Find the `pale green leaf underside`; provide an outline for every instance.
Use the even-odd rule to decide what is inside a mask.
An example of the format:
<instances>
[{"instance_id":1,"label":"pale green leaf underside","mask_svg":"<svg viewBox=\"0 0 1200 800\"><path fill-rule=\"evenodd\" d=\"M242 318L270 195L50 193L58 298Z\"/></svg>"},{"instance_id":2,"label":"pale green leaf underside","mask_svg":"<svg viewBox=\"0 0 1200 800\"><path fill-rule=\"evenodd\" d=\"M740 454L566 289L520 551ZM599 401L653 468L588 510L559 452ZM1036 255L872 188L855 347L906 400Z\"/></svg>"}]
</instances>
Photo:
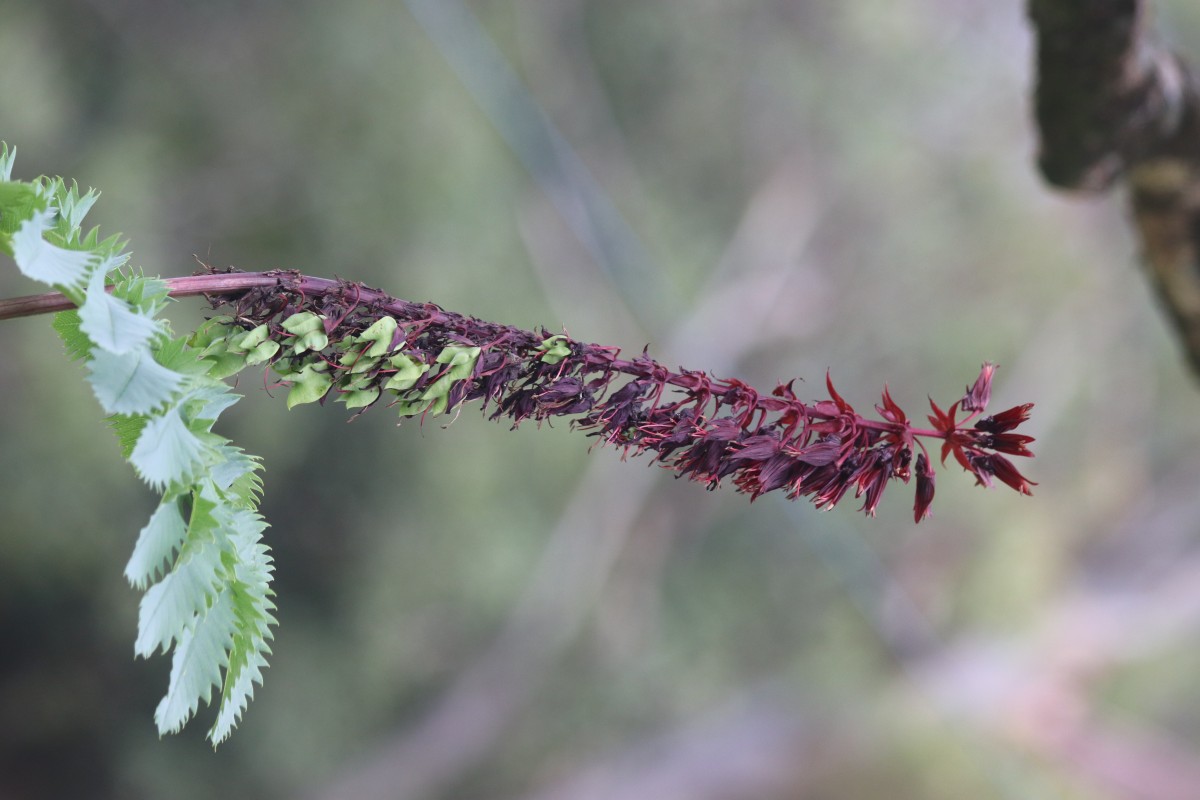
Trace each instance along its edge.
<instances>
[{"instance_id":1,"label":"pale green leaf underside","mask_svg":"<svg viewBox=\"0 0 1200 800\"><path fill-rule=\"evenodd\" d=\"M172 572L146 591L139 606L139 630L134 652L147 658L161 647L165 653L172 642L180 638L198 613L202 612L216 593L219 579L217 573L220 566L220 554L215 544L210 542L184 554Z\"/></svg>"},{"instance_id":2,"label":"pale green leaf underside","mask_svg":"<svg viewBox=\"0 0 1200 800\"><path fill-rule=\"evenodd\" d=\"M95 260L94 254L86 251L69 250L47 242L42 236L50 227L55 215L52 210L34 212L32 217L24 222L13 235L11 239L14 260L22 273L28 277L52 285L74 288L82 285L88 276L88 270Z\"/></svg>"},{"instance_id":3,"label":"pale green leaf underside","mask_svg":"<svg viewBox=\"0 0 1200 800\"><path fill-rule=\"evenodd\" d=\"M84 218L99 197L99 192L94 189L90 189L82 195L79 194L77 185L73 182L69 190L64 186L59 198L59 212L66 224L67 230L78 231Z\"/></svg>"},{"instance_id":4,"label":"pale green leaf underside","mask_svg":"<svg viewBox=\"0 0 1200 800\"><path fill-rule=\"evenodd\" d=\"M164 405L181 386L185 377L158 364L148 348L142 347L128 352L117 354L97 349L88 365L93 391L104 410L109 413L131 414L146 413Z\"/></svg>"},{"instance_id":5,"label":"pale green leaf underside","mask_svg":"<svg viewBox=\"0 0 1200 800\"><path fill-rule=\"evenodd\" d=\"M233 728L238 722L248 703L253 698L254 684L263 684L262 669L266 668L267 664L264 653L270 650L250 650L240 649L235 652L235 657L228 668L218 716L209 733L210 740L216 745L228 738Z\"/></svg>"},{"instance_id":6,"label":"pale green leaf underside","mask_svg":"<svg viewBox=\"0 0 1200 800\"><path fill-rule=\"evenodd\" d=\"M239 448L231 445L220 445L217 450L222 459L211 469L210 477L221 490L230 490L238 480L258 469L259 465L255 458L247 454ZM240 499L248 501L253 498L243 498L238 495Z\"/></svg>"},{"instance_id":7,"label":"pale green leaf underside","mask_svg":"<svg viewBox=\"0 0 1200 800\"><path fill-rule=\"evenodd\" d=\"M228 590L217 594L208 610L196 618L193 626L184 631L174 651L168 689L155 711L155 722L160 732L177 732L196 711L200 700L210 704L213 687L222 684L221 667L226 663L228 651L232 645L235 628L235 620Z\"/></svg>"},{"instance_id":8,"label":"pale green leaf underside","mask_svg":"<svg viewBox=\"0 0 1200 800\"><path fill-rule=\"evenodd\" d=\"M6 143L0 143L0 180L7 181L11 180L11 173L16 154L16 148L14 147L10 150Z\"/></svg>"},{"instance_id":9,"label":"pale green leaf underside","mask_svg":"<svg viewBox=\"0 0 1200 800\"><path fill-rule=\"evenodd\" d=\"M161 490L167 486L191 480L204 469L206 457L211 451L189 428L180 415L178 407L173 407L161 416L153 417L147 422L129 459L141 477L152 486Z\"/></svg>"},{"instance_id":10,"label":"pale green leaf underside","mask_svg":"<svg viewBox=\"0 0 1200 800\"><path fill-rule=\"evenodd\" d=\"M140 532L131 557L125 569L125 578L138 589L145 589L149 582L167 569L176 551L182 544L187 532L187 526L180 512L178 498L171 498L163 501Z\"/></svg>"},{"instance_id":11,"label":"pale green leaf underside","mask_svg":"<svg viewBox=\"0 0 1200 800\"><path fill-rule=\"evenodd\" d=\"M157 333L162 331L161 323L135 310L125 301L113 296L104 290L106 269L102 266L94 271L90 280L85 302L79 309L80 329L99 347L112 353L121 354L143 349Z\"/></svg>"}]
</instances>

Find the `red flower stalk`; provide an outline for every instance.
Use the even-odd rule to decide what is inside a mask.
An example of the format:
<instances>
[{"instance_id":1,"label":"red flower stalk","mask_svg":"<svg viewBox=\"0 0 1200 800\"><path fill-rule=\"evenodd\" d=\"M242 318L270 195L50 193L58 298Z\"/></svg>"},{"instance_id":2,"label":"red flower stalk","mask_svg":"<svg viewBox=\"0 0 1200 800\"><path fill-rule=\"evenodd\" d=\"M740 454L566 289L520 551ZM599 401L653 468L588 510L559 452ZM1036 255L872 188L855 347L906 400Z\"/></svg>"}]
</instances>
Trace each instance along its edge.
<instances>
[{"instance_id":1,"label":"red flower stalk","mask_svg":"<svg viewBox=\"0 0 1200 800\"><path fill-rule=\"evenodd\" d=\"M230 338L265 325L268 337L281 345L269 364L291 384L317 371L325 375L321 400L341 396L349 406L365 408L389 397L403 416L438 414L478 399L494 420L505 416L514 422L573 416L573 425L628 454L646 454L676 473L714 489L727 479L752 499L778 489L790 498L806 497L819 508L831 509L849 494L862 499L861 511L873 516L888 484L895 478L907 484L916 471L914 520L929 516L936 482L932 462L921 439L941 439L941 463L950 455L982 485L993 486L993 477L1026 496L1034 483L1023 477L1006 455L1029 457L1032 438L1012 431L1028 419L1032 404L1019 405L989 417L980 417L989 400L995 366L986 362L973 386L945 412L930 399L932 429L916 429L885 386L875 420L859 415L826 378L829 399L804 404L788 382L766 395L735 379L719 379L697 371L669 369L644 353L624 360L618 349L487 322L446 311L435 305L399 300L363 286L276 271L274 284L242 292L234 299L213 298L214 305L233 304ZM326 337L294 347L304 326L285 322L304 311L321 316ZM378 333L381 318L395 320L394 334Z\"/></svg>"}]
</instances>

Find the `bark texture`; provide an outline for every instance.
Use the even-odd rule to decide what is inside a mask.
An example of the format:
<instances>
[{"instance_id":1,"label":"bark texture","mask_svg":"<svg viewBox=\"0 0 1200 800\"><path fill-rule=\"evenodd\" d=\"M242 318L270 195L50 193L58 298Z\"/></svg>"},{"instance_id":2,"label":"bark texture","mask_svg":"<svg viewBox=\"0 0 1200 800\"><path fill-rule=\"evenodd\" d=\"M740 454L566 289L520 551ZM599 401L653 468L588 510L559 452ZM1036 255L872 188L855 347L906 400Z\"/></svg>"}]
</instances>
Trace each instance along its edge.
<instances>
[{"instance_id":1,"label":"bark texture","mask_svg":"<svg viewBox=\"0 0 1200 800\"><path fill-rule=\"evenodd\" d=\"M1037 34L1037 80L1035 108L1041 143L1037 166L1048 183L1064 189L1098 192L1123 184L1128 187L1133 220L1139 234L1147 273L1177 330L1194 371L1200 375L1200 90L1200 77L1188 63L1155 40L1148 23L1149 3L1144 0L1030 0L1028 10Z\"/></svg>"}]
</instances>

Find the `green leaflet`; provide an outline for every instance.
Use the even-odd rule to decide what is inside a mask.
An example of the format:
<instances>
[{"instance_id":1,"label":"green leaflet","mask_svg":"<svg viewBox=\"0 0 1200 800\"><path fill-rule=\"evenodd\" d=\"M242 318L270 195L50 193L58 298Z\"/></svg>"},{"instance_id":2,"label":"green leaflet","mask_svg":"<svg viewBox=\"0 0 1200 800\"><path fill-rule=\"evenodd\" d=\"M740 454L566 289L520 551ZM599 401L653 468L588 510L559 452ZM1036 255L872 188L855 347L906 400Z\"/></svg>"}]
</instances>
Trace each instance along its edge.
<instances>
[{"instance_id":1,"label":"green leaflet","mask_svg":"<svg viewBox=\"0 0 1200 800\"><path fill-rule=\"evenodd\" d=\"M196 711L201 699L206 703L211 703L212 688L221 686L221 665L232 646L236 622L234 617L230 592L226 591L217 594L208 609L197 616L191 627L185 630L180 637L173 657L168 689L155 711L155 721L160 731L178 732Z\"/></svg>"},{"instance_id":2,"label":"green leaflet","mask_svg":"<svg viewBox=\"0 0 1200 800\"><path fill-rule=\"evenodd\" d=\"M96 256L89 252L64 248L50 243L44 237L54 217L53 210L37 211L22 223L10 238L12 256L20 271L27 277L68 290L77 289L86 282L90 270L96 262Z\"/></svg>"},{"instance_id":3,"label":"green leaflet","mask_svg":"<svg viewBox=\"0 0 1200 800\"><path fill-rule=\"evenodd\" d=\"M109 425L116 435L123 457L128 460L148 420L145 415L129 415L115 414L106 419Z\"/></svg>"},{"instance_id":4,"label":"green leaflet","mask_svg":"<svg viewBox=\"0 0 1200 800\"><path fill-rule=\"evenodd\" d=\"M35 211L45 210L46 205L45 201L31 184L9 182L4 176L0 181L0 252L13 256L11 238L23 221L32 218ZM11 158L6 162L11 168ZM1 165L6 159L0 158Z\"/></svg>"},{"instance_id":5,"label":"green leaflet","mask_svg":"<svg viewBox=\"0 0 1200 800\"><path fill-rule=\"evenodd\" d=\"M148 484L166 494L140 533L124 573L133 587L146 590L140 602L135 652L143 656L174 649L168 688L154 715L160 735L179 730L203 702L211 703L213 686L222 688L215 721L208 735L214 746L228 736L262 678L274 616L270 597L271 561L261 538L267 524L255 513L262 488L258 461L210 430L219 414L239 399L221 380L250 364L268 362L281 348L266 332L235 332L247 347L231 348L229 318L210 321L192 336L173 338L166 322L157 318L167 302L167 284L125 268L124 243L118 234L102 240L96 228L83 233L82 222L99 195L58 179L11 181L14 151L0 142L0 250L11 255L22 273L59 289L80 308L55 315L53 324L72 359L86 360L92 388L118 438L122 454ZM321 318L312 314L293 321L294 347L320 350L327 345Z\"/></svg>"},{"instance_id":6,"label":"green leaflet","mask_svg":"<svg viewBox=\"0 0 1200 800\"><path fill-rule=\"evenodd\" d=\"M182 544L187 533L187 526L181 513L179 498L165 498L141 532L124 573L126 578L135 588L145 589L152 579L164 574L170 567L175 552Z\"/></svg>"},{"instance_id":7,"label":"green leaflet","mask_svg":"<svg viewBox=\"0 0 1200 800\"><path fill-rule=\"evenodd\" d=\"M118 355L145 348L153 337L162 331L162 323L139 312L127 302L105 291L105 278L112 260L100 264L94 271L90 280L85 301L78 311L81 332L102 349Z\"/></svg>"},{"instance_id":8,"label":"green leaflet","mask_svg":"<svg viewBox=\"0 0 1200 800\"><path fill-rule=\"evenodd\" d=\"M81 321L78 311L73 309L55 314L52 323L53 329L58 333L64 344L69 360L75 360L90 359L92 348L92 342L81 329Z\"/></svg>"},{"instance_id":9,"label":"green leaflet","mask_svg":"<svg viewBox=\"0 0 1200 800\"><path fill-rule=\"evenodd\" d=\"M251 510L256 509L262 493L261 478L258 473L261 468L258 457L247 454L239 448L225 442L214 447L221 460L211 469L210 476L217 487L225 493L228 500L237 507Z\"/></svg>"},{"instance_id":10,"label":"green leaflet","mask_svg":"<svg viewBox=\"0 0 1200 800\"><path fill-rule=\"evenodd\" d=\"M123 414L146 413L162 407L183 386L183 376L159 364L148 347L143 347L120 354L94 347L92 360L87 365L91 374L89 378L95 395L106 412Z\"/></svg>"},{"instance_id":11,"label":"green leaflet","mask_svg":"<svg viewBox=\"0 0 1200 800\"><path fill-rule=\"evenodd\" d=\"M277 622L272 613L275 608L270 587L273 566L269 551L261 542L261 534L266 524L257 513L244 508L228 516L229 543L232 547L230 557L226 559L228 580L226 591L231 602L235 624L235 631L226 666L218 717L209 732L209 738L215 745L226 739L253 695L253 685L263 681L261 670L266 667L265 654L271 652L268 643L273 636L271 629Z\"/></svg>"},{"instance_id":12,"label":"green leaflet","mask_svg":"<svg viewBox=\"0 0 1200 800\"><path fill-rule=\"evenodd\" d=\"M212 540L193 542L190 530L183 551L171 571L160 581L147 590L139 606L139 630L135 645L135 652L144 657L151 656L159 647L165 653L193 623L196 615L205 610L218 590L220 559L220 552Z\"/></svg>"},{"instance_id":13,"label":"green leaflet","mask_svg":"<svg viewBox=\"0 0 1200 800\"><path fill-rule=\"evenodd\" d=\"M178 406L173 406L162 415L151 418L145 425L129 458L141 478L160 491L168 486L192 483L204 469L210 450L184 420Z\"/></svg>"}]
</instances>

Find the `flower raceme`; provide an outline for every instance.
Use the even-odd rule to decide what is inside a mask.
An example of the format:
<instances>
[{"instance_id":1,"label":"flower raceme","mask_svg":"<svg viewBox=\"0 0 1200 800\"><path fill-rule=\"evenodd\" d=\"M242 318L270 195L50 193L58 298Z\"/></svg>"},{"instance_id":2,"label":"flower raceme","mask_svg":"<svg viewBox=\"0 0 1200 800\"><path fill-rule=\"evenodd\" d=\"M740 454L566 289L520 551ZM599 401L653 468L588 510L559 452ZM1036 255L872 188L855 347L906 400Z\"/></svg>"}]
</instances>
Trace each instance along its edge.
<instances>
[{"instance_id":1,"label":"flower raceme","mask_svg":"<svg viewBox=\"0 0 1200 800\"><path fill-rule=\"evenodd\" d=\"M268 364L289 389L288 405L334 399L360 411L379 403L395 407L403 418L444 414L477 399L492 419L507 418L514 424L569 416L574 426L627 454L647 454L664 466L713 490L726 479L753 499L777 489L790 498L807 497L816 507L829 510L850 494L862 500L861 510L873 516L889 482L908 483L915 473L914 520L929 516L935 485L934 463L922 440L941 440L940 463L951 456L982 485L993 486L993 478L1028 496L1032 485L1006 456L1030 457L1031 437L1013 431L1029 418L1031 403L985 417L995 366L986 362L973 386L945 411L931 400L930 429L916 428L884 387L877 419L864 418L826 381L828 399L802 403L789 381L764 395L743 382L685 369L672 370L643 354L624 360L617 348L579 342L563 335L521 330L450 312L432 304L407 302L358 284L275 271L270 282L242 292L210 296L215 306L232 305L232 314L212 319L194 338L213 365L211 374L232 374L248 364Z\"/></svg>"}]
</instances>

